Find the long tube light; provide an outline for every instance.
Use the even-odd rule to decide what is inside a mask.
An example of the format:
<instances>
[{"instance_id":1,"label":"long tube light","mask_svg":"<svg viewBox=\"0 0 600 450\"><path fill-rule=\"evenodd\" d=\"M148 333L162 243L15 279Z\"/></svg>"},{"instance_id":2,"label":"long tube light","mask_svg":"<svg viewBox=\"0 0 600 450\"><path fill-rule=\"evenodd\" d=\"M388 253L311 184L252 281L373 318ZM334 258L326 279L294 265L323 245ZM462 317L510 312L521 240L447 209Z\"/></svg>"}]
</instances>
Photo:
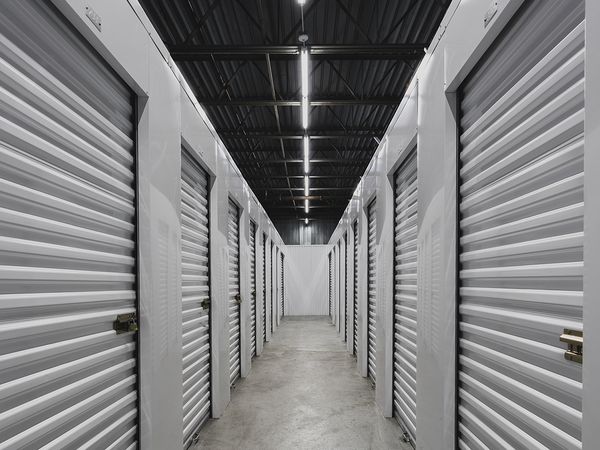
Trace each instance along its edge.
<instances>
[{"instance_id":1,"label":"long tube light","mask_svg":"<svg viewBox=\"0 0 600 450\"><path fill-rule=\"evenodd\" d=\"M309 138L308 136L304 136L304 170L305 174L308 174L310 169L309 164Z\"/></svg>"},{"instance_id":2,"label":"long tube light","mask_svg":"<svg viewBox=\"0 0 600 450\"><path fill-rule=\"evenodd\" d=\"M307 199L305 199L305 213L309 214L309 200Z\"/></svg>"},{"instance_id":3,"label":"long tube light","mask_svg":"<svg viewBox=\"0 0 600 450\"><path fill-rule=\"evenodd\" d=\"M303 96L301 104L302 112L301 111L302 117L302 126L305 131L308 127L308 109L309 105L308 98Z\"/></svg>"},{"instance_id":4,"label":"long tube light","mask_svg":"<svg viewBox=\"0 0 600 450\"><path fill-rule=\"evenodd\" d=\"M301 49L301 87L302 97L308 97L308 49Z\"/></svg>"},{"instance_id":5,"label":"long tube light","mask_svg":"<svg viewBox=\"0 0 600 450\"><path fill-rule=\"evenodd\" d=\"M308 225L309 221L309 219L307 218L305 218L305 225Z\"/></svg>"},{"instance_id":6,"label":"long tube light","mask_svg":"<svg viewBox=\"0 0 600 450\"><path fill-rule=\"evenodd\" d=\"M305 183L304 190L305 196L309 197L309 179L308 175L305 175L304 179Z\"/></svg>"},{"instance_id":7,"label":"long tube light","mask_svg":"<svg viewBox=\"0 0 600 450\"><path fill-rule=\"evenodd\" d=\"M309 88L308 73L308 50L305 48L301 50L300 58L301 66L301 88L302 100L301 104L302 110L302 124L304 129L308 129L308 111L309 107L308 92Z\"/></svg>"}]
</instances>

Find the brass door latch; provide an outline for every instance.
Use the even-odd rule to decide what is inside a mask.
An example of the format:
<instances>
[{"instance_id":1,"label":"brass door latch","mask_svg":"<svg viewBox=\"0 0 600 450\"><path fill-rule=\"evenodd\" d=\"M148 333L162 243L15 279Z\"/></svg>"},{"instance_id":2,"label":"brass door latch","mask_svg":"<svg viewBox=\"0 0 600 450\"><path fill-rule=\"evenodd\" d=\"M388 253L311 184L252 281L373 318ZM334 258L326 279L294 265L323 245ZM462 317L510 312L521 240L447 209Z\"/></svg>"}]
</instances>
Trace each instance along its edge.
<instances>
[{"instance_id":1,"label":"brass door latch","mask_svg":"<svg viewBox=\"0 0 600 450\"><path fill-rule=\"evenodd\" d=\"M116 319L113 323L113 328L117 334L121 334L131 332L138 332L139 328L137 320L137 316L135 312L131 313L119 314Z\"/></svg>"},{"instance_id":2,"label":"brass door latch","mask_svg":"<svg viewBox=\"0 0 600 450\"><path fill-rule=\"evenodd\" d=\"M237 304L241 304L242 302L241 296L240 294L236 294L234 298L237 303Z\"/></svg>"},{"instance_id":3,"label":"brass door latch","mask_svg":"<svg viewBox=\"0 0 600 450\"><path fill-rule=\"evenodd\" d=\"M202 308L205 309L209 309L210 305L210 298L209 298L202 300L201 305Z\"/></svg>"},{"instance_id":4,"label":"brass door latch","mask_svg":"<svg viewBox=\"0 0 600 450\"><path fill-rule=\"evenodd\" d=\"M578 363L582 363L583 359L583 331L578 330L564 329L564 333L560 337L560 341L568 344L568 348L564 355L565 359Z\"/></svg>"}]
</instances>

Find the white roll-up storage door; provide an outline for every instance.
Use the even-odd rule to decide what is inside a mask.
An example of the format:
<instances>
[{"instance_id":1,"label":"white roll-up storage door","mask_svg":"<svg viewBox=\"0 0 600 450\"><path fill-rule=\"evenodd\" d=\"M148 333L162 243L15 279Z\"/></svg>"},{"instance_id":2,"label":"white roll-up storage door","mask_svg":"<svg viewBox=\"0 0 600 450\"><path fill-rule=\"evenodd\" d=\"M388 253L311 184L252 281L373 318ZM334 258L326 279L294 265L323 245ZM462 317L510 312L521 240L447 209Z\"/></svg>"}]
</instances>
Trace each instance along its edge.
<instances>
[{"instance_id":1,"label":"white roll-up storage door","mask_svg":"<svg viewBox=\"0 0 600 450\"><path fill-rule=\"evenodd\" d=\"M241 299L240 294L239 257L240 253L239 236L239 208L230 198L228 210L228 225L229 277L229 294L228 298L229 318L229 345L230 367L230 384L234 384L240 376L240 305Z\"/></svg>"},{"instance_id":2,"label":"white roll-up storage door","mask_svg":"<svg viewBox=\"0 0 600 450\"><path fill-rule=\"evenodd\" d=\"M527 1L461 86L460 187L460 314L458 392L459 408L459 444L461 448L581 449L582 403L582 371L579 363L565 359L566 344L561 344L560 337L566 330L582 331L583 266L584 1Z\"/></svg>"},{"instance_id":3,"label":"white roll-up storage door","mask_svg":"<svg viewBox=\"0 0 600 450\"><path fill-rule=\"evenodd\" d=\"M266 257L267 239L266 234L263 233L263 256L262 260L263 264L263 277L262 281L263 289L263 305L262 322L263 338L263 342L266 342L267 334L267 322L266 318L267 304L267 299L266 294L267 294L266 271L267 267L266 262Z\"/></svg>"},{"instance_id":4,"label":"white roll-up storage door","mask_svg":"<svg viewBox=\"0 0 600 450\"><path fill-rule=\"evenodd\" d=\"M354 278L353 285L354 289L353 304L354 302L353 311L354 316L353 333L353 352L356 356L358 349L358 279L359 275L358 258L358 220L356 220L353 225L354 235L354 243L353 241L354 249L353 253L354 263Z\"/></svg>"},{"instance_id":5,"label":"white roll-up storage door","mask_svg":"<svg viewBox=\"0 0 600 450\"><path fill-rule=\"evenodd\" d=\"M256 331L257 326L256 301L256 246L255 248L256 240L256 224L252 221L250 221L250 237L249 241L250 257L250 287L251 295L250 302L251 300L250 309L251 318L250 329L250 339L251 357L256 356L256 338L257 340Z\"/></svg>"},{"instance_id":6,"label":"white roll-up storage door","mask_svg":"<svg viewBox=\"0 0 600 450\"><path fill-rule=\"evenodd\" d=\"M271 241L269 257L270 289L270 300L269 304L270 312L270 330L272 334L274 330L274 316L273 312L274 294L276 279L276 277L273 272L274 248L274 243Z\"/></svg>"},{"instance_id":7,"label":"white roll-up storage door","mask_svg":"<svg viewBox=\"0 0 600 450\"><path fill-rule=\"evenodd\" d=\"M368 375L372 382L376 383L376 201L375 199L368 205L368 299L368 326L367 330L368 370Z\"/></svg>"},{"instance_id":8,"label":"white roll-up storage door","mask_svg":"<svg viewBox=\"0 0 600 450\"><path fill-rule=\"evenodd\" d=\"M413 445L416 441L416 383L417 361L417 151L415 147L408 155L397 171L395 177L394 264L394 324L393 393L394 415L399 421Z\"/></svg>"},{"instance_id":9,"label":"white roll-up storage door","mask_svg":"<svg viewBox=\"0 0 600 450\"><path fill-rule=\"evenodd\" d=\"M344 290L344 300L345 304L344 311L345 316L344 331L344 341L346 342L348 338L348 319L349 315L348 302L348 295L349 291L348 284L348 247L349 249L348 233L346 233L344 240L345 247L344 252L344 272L343 276Z\"/></svg>"},{"instance_id":10,"label":"white roll-up storage door","mask_svg":"<svg viewBox=\"0 0 600 450\"><path fill-rule=\"evenodd\" d=\"M207 174L184 149L182 155L181 205L182 257L182 328L183 384L183 407L184 449L190 446L198 429L210 417L211 395L210 385L211 381L210 365L211 353L209 303L209 217L208 194L209 179Z\"/></svg>"},{"instance_id":11,"label":"white roll-up storage door","mask_svg":"<svg viewBox=\"0 0 600 450\"><path fill-rule=\"evenodd\" d=\"M332 254L331 251L328 255L328 298L329 304L328 306L329 316L332 317L332 286L333 282L332 277Z\"/></svg>"},{"instance_id":12,"label":"white roll-up storage door","mask_svg":"<svg viewBox=\"0 0 600 450\"><path fill-rule=\"evenodd\" d=\"M281 305L281 314L283 317L285 313L284 309L285 305L284 303L285 295L284 280L285 282L284 273L284 256L285 255L281 254L281 262L280 283Z\"/></svg>"},{"instance_id":13,"label":"white roll-up storage door","mask_svg":"<svg viewBox=\"0 0 600 450\"><path fill-rule=\"evenodd\" d=\"M137 444L137 327L136 258L135 97L130 89L49 1L3 2L0 11L0 449L44 448L134 448Z\"/></svg>"}]
</instances>

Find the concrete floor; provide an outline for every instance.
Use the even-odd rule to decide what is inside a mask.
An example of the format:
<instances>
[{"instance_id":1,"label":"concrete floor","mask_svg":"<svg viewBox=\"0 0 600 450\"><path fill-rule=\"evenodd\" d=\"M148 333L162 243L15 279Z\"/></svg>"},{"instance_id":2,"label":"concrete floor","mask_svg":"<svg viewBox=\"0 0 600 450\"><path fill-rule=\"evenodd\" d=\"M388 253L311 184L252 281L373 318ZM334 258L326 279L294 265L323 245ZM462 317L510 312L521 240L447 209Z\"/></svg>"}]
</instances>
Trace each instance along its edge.
<instances>
[{"instance_id":1,"label":"concrete floor","mask_svg":"<svg viewBox=\"0 0 600 450\"><path fill-rule=\"evenodd\" d=\"M238 383L233 393L231 402L221 418L209 421L201 431L197 449L412 449L401 440L402 432L394 419L386 419L377 411L374 401L374 391L367 380L361 377L356 370L356 360L345 352L345 346L326 317L285 318L260 357L254 358L251 372L247 378Z\"/></svg>"}]
</instances>

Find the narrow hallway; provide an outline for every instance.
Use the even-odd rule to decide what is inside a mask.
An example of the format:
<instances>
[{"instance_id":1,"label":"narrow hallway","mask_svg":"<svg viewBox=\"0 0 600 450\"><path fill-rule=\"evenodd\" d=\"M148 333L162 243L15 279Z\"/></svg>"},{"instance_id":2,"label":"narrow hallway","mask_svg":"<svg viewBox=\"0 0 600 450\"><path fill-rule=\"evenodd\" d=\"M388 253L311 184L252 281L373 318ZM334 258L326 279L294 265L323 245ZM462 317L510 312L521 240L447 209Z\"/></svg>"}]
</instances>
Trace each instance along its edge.
<instances>
[{"instance_id":1,"label":"narrow hallway","mask_svg":"<svg viewBox=\"0 0 600 450\"><path fill-rule=\"evenodd\" d=\"M202 431L200 441L195 448L204 449L411 449L401 439L402 432L394 419L386 419L376 409L373 390L368 380L361 377L355 368L355 359L347 353L328 317L286 317L261 356L254 359L251 374L237 385L230 404L221 419L212 419Z\"/></svg>"}]
</instances>

